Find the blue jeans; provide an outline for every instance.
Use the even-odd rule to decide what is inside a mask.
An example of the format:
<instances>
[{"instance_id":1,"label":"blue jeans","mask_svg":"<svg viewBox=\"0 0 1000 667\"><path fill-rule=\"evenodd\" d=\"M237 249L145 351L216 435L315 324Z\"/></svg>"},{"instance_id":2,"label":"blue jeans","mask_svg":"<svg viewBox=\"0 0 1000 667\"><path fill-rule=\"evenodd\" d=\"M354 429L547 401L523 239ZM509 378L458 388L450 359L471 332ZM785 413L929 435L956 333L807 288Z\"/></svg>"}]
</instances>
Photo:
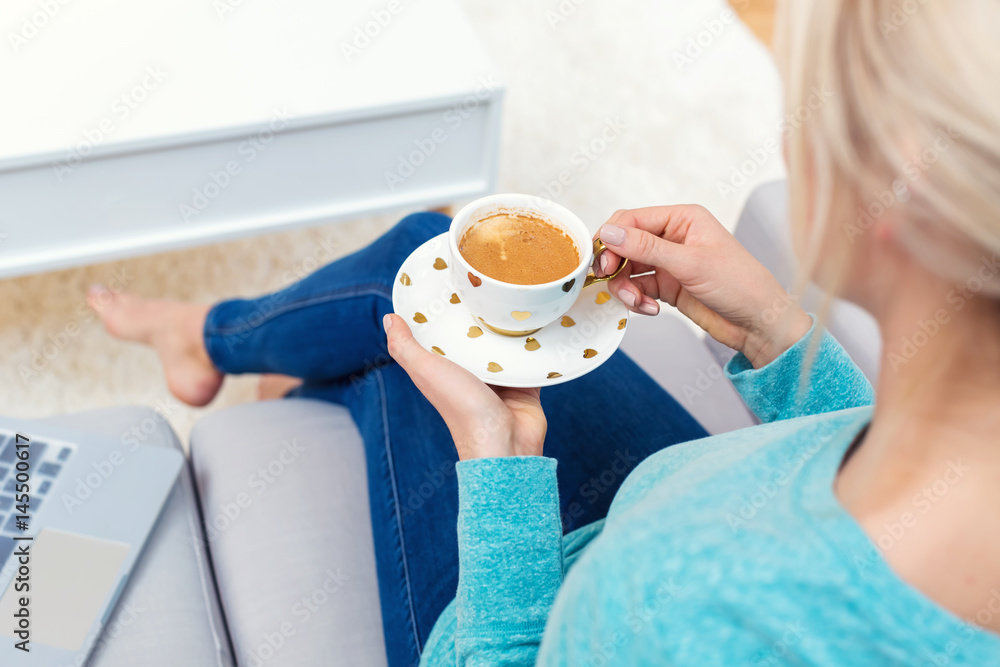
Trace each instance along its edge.
<instances>
[{"instance_id":1,"label":"blue jeans","mask_svg":"<svg viewBox=\"0 0 1000 667\"><path fill-rule=\"evenodd\" d=\"M302 378L305 384L288 395L327 400L348 407L363 437L385 640L390 666L414 665L438 616L455 595L458 575L456 451L443 420L387 352L381 317L392 310L391 295L395 274L406 257L423 242L447 230L450 219L434 212L410 215L368 247L328 265L286 289L255 299L220 302L208 314L204 332L206 346L215 365L224 373L278 373ZM541 391L542 401L549 423L544 453L559 460L558 481L566 532L603 518L619 486L631 469L646 457L670 445L707 436L705 430L657 384L621 351L596 370L581 379Z\"/></svg>"}]
</instances>

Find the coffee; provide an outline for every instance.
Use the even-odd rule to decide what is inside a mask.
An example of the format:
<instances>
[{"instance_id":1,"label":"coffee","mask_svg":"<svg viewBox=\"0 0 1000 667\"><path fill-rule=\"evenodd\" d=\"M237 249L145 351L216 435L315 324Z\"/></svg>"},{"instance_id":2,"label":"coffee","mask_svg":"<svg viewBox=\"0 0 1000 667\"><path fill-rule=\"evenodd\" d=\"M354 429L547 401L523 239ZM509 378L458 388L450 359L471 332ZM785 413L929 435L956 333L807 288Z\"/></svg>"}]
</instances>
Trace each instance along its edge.
<instances>
[{"instance_id":1,"label":"coffee","mask_svg":"<svg viewBox=\"0 0 1000 667\"><path fill-rule=\"evenodd\" d=\"M497 213L473 224L463 235L459 243L459 250L464 258L474 269L491 278L506 283L528 285L548 283L568 276L580 265L580 253L574 240L560 228L545 220L525 214Z\"/></svg>"}]
</instances>

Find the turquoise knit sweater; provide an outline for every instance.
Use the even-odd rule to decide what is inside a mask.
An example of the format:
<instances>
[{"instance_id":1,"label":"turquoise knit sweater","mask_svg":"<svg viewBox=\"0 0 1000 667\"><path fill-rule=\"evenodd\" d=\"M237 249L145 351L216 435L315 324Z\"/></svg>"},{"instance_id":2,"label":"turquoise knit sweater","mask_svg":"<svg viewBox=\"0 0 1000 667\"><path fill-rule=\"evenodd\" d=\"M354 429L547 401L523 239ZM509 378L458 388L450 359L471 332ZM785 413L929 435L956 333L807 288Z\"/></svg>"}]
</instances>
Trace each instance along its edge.
<instances>
[{"instance_id":1,"label":"turquoise knit sweater","mask_svg":"<svg viewBox=\"0 0 1000 667\"><path fill-rule=\"evenodd\" d=\"M839 345L823 333L806 392L797 392L811 333L765 368L754 370L740 354L727 365L727 374L763 425L670 447L648 458L629 475L615 498L606 519L562 536L554 459L534 456L472 460L458 463L460 576L456 600L443 612L427 642L420 664L432 666L562 665L576 667L615 665L680 665L696 667L743 665L1000 665L1000 638L947 611L898 578L882 558L879 550L837 501L831 487L847 448L871 418L872 388ZM1000 613L999 592L992 609L984 606L984 613Z\"/></svg>"}]
</instances>

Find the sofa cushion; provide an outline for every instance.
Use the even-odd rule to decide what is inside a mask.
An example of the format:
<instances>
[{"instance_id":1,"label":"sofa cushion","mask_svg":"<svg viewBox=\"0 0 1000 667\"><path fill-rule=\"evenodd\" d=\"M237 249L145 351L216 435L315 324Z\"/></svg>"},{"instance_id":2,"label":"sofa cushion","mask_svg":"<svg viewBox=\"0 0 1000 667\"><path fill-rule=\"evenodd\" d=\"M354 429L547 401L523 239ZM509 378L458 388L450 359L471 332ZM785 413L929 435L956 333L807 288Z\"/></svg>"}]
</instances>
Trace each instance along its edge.
<instances>
[{"instance_id":1,"label":"sofa cushion","mask_svg":"<svg viewBox=\"0 0 1000 667\"><path fill-rule=\"evenodd\" d=\"M362 440L348 412L339 406L309 399L289 399L241 405L212 414L199 421L191 435L191 456L219 590L239 664L247 666L344 664L377 666L386 664Z\"/></svg>"}]
</instances>

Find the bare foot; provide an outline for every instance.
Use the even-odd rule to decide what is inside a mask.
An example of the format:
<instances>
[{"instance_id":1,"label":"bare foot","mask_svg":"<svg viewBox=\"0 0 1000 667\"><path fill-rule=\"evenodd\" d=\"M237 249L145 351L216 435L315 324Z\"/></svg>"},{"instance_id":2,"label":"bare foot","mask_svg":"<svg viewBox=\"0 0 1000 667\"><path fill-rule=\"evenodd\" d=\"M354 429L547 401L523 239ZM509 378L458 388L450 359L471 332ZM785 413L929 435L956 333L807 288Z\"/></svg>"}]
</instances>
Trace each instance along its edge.
<instances>
[{"instance_id":1,"label":"bare foot","mask_svg":"<svg viewBox=\"0 0 1000 667\"><path fill-rule=\"evenodd\" d=\"M288 392L302 384L302 379L278 374L266 374L261 376L258 385L258 400L270 400L283 398Z\"/></svg>"},{"instance_id":2,"label":"bare foot","mask_svg":"<svg viewBox=\"0 0 1000 667\"><path fill-rule=\"evenodd\" d=\"M214 367L204 346L203 329L209 306L169 301L143 299L127 292L114 292L101 285L95 285L88 291L87 302L98 314L108 332L117 339L149 345L156 351L163 366L168 387L173 395L183 402L193 406L207 405L218 393L225 376Z\"/></svg>"}]
</instances>

